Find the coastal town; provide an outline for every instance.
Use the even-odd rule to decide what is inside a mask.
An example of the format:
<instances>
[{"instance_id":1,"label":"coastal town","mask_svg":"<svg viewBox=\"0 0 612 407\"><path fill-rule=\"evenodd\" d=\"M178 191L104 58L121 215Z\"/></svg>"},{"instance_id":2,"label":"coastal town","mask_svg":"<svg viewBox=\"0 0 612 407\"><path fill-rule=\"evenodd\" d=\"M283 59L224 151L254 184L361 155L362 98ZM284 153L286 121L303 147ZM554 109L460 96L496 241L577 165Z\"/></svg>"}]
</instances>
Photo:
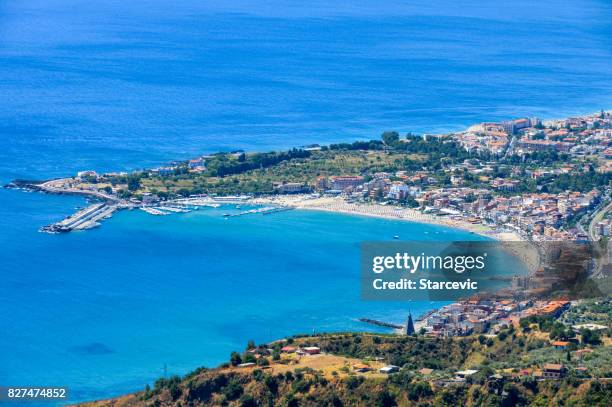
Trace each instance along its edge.
<instances>
[{"instance_id":1,"label":"coastal town","mask_svg":"<svg viewBox=\"0 0 612 407\"><path fill-rule=\"evenodd\" d=\"M241 151L208 155L148 170L99 174L93 170L81 171L73 177L38 183L16 181L9 185L57 193L81 194L106 204L42 229L53 232L94 227L118 209L140 208L153 215L187 212L200 206L214 206L220 204L266 204L278 207L328 210L444 224L479 231L511 232L515 239L596 241L609 236L612 231L612 218L608 215L612 169L612 114L602 111L595 114L559 120L544 121L537 118L524 118L497 123L485 122L458 133L401 137L395 132L384 132L381 141L362 142L325 146L313 145L283 153L246 153ZM323 167L339 169L325 171Z\"/></svg>"},{"instance_id":2,"label":"coastal town","mask_svg":"<svg viewBox=\"0 0 612 407\"><path fill-rule=\"evenodd\" d=\"M570 301L564 300L525 300L521 301L515 300L466 300L444 306L426 314L415 324L411 322L411 315L403 331L406 335L414 334L418 330L421 334L434 337L465 336L476 334L495 334L512 325L517 326L521 319L533 316L558 319L570 306Z\"/></svg>"}]
</instances>

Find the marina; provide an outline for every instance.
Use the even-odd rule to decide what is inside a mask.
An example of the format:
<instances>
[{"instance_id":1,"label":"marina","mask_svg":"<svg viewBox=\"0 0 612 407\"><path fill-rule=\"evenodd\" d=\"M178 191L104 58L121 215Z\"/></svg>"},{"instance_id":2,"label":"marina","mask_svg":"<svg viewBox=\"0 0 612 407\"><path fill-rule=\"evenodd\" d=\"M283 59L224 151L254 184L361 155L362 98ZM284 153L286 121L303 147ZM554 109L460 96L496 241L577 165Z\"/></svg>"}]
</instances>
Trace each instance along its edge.
<instances>
[{"instance_id":1,"label":"marina","mask_svg":"<svg viewBox=\"0 0 612 407\"><path fill-rule=\"evenodd\" d=\"M63 189L58 185L60 181L56 180L37 185L27 185L28 190L39 190L50 193L58 193L62 192L80 194L91 196L96 199L103 198L104 202L95 203L58 222L41 227L39 231L49 233L62 233L77 230L85 230L100 226L100 221L111 217L116 210L138 207L142 211L154 216L164 216L174 214L188 213L192 211L207 207L212 208L218 208L224 205L233 205L238 211L242 208L240 204L247 204L253 198L247 195L215 197L203 196L197 196L170 200L153 204L137 206L126 201L114 200L108 200L106 196L93 194L88 191L75 191L68 189ZM234 213L224 213L223 216L227 218L259 213L264 215L286 211L294 209L293 206L268 206L249 209Z\"/></svg>"},{"instance_id":2,"label":"marina","mask_svg":"<svg viewBox=\"0 0 612 407\"><path fill-rule=\"evenodd\" d=\"M193 196L186 198L181 198L168 201L169 203L185 205L192 206L197 206L218 207L222 204L238 204L245 203L252 199L252 197L248 195L228 196L207 196L204 195L200 196Z\"/></svg>"},{"instance_id":3,"label":"marina","mask_svg":"<svg viewBox=\"0 0 612 407\"><path fill-rule=\"evenodd\" d=\"M140 209L145 212L149 214L159 216L168 215L174 213L186 213L190 212L195 209L199 209L197 207L193 208L188 208L184 206L142 206L141 205Z\"/></svg>"},{"instance_id":4,"label":"marina","mask_svg":"<svg viewBox=\"0 0 612 407\"><path fill-rule=\"evenodd\" d=\"M149 207L141 207L140 209L145 212L151 215L160 216L164 215L168 215L169 213L155 208Z\"/></svg>"},{"instance_id":5,"label":"marina","mask_svg":"<svg viewBox=\"0 0 612 407\"><path fill-rule=\"evenodd\" d=\"M158 210L175 213L187 213L192 211L189 209L171 206L160 206L155 208Z\"/></svg>"}]
</instances>

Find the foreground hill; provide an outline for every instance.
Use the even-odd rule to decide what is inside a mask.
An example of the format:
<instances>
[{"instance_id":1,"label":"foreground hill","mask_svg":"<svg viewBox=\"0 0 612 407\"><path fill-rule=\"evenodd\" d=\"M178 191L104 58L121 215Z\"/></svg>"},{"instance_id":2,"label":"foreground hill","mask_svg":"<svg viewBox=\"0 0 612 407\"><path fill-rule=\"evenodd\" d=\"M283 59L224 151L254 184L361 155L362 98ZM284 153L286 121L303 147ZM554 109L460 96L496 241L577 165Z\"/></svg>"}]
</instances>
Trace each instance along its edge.
<instances>
[{"instance_id":1,"label":"foreground hill","mask_svg":"<svg viewBox=\"0 0 612 407\"><path fill-rule=\"evenodd\" d=\"M457 338L438 338L350 333L300 337L258 346L250 343L242 354L233 352L230 362L215 369L201 368L182 378L176 377L158 380L152 388L116 399L94 402L87 406L197 406L201 405L254 406L438 406L524 405L545 406L571 405L576 406L608 406L612 397L612 355L608 331L594 339L578 336L561 347L553 339L559 335L558 328L544 320L522 322L493 335L475 335ZM393 373L384 373L383 366L392 366Z\"/></svg>"}]
</instances>

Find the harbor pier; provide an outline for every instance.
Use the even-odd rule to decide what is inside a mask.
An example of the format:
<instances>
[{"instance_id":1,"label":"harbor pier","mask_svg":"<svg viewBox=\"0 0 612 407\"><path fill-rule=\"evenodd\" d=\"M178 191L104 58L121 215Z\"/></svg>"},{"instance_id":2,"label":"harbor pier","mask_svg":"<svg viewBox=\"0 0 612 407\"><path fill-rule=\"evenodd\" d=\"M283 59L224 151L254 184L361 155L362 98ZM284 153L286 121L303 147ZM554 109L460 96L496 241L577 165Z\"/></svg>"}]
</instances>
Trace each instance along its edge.
<instances>
[{"instance_id":1,"label":"harbor pier","mask_svg":"<svg viewBox=\"0 0 612 407\"><path fill-rule=\"evenodd\" d=\"M117 205L110 205L106 203L96 203L85 208L59 222L44 226L40 230L41 232L56 233L69 232L73 230L84 230L99 226L101 224L98 222L109 217L119 208Z\"/></svg>"}]
</instances>

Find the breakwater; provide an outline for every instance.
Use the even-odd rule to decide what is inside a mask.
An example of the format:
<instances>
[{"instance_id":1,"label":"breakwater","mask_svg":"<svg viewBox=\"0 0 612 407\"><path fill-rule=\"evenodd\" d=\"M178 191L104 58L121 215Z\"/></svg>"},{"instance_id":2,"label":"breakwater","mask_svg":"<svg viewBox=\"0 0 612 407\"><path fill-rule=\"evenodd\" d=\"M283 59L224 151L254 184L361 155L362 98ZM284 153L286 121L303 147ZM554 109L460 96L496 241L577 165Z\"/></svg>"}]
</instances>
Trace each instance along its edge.
<instances>
[{"instance_id":1,"label":"breakwater","mask_svg":"<svg viewBox=\"0 0 612 407\"><path fill-rule=\"evenodd\" d=\"M52 233L56 233L69 232L75 230L84 230L93 228L99 226L101 220L108 218L119 208L117 205L108 205L105 203L96 203L85 208L59 222L44 226L40 230L41 232Z\"/></svg>"},{"instance_id":2,"label":"breakwater","mask_svg":"<svg viewBox=\"0 0 612 407\"><path fill-rule=\"evenodd\" d=\"M383 327L395 329L401 329L404 327L403 326L396 324L386 322L368 318L359 318L358 320L361 322Z\"/></svg>"}]
</instances>

